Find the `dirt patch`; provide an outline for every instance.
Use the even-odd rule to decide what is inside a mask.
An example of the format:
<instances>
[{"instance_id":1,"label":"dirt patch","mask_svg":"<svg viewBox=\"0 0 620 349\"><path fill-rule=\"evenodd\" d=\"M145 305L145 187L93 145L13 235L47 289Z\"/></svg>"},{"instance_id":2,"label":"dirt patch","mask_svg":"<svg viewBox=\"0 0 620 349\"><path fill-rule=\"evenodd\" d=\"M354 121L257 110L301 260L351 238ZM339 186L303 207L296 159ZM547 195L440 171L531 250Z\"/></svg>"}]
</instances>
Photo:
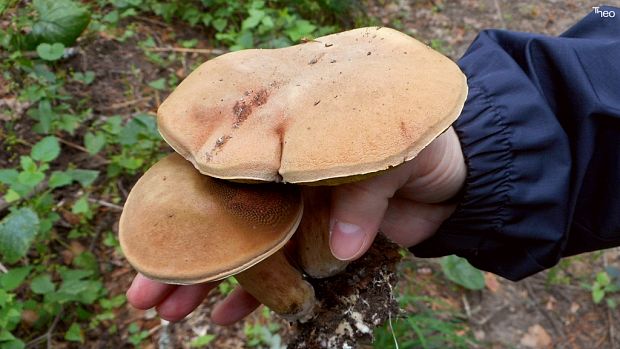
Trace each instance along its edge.
<instances>
[{"instance_id":1,"label":"dirt patch","mask_svg":"<svg viewBox=\"0 0 620 349\"><path fill-rule=\"evenodd\" d=\"M290 348L306 348L310 349L327 348L357 348L362 343L371 343L373 338L373 330L384 323L391 317L396 316L399 312L399 307L395 298L394 289L397 279L395 271L397 265L401 258L398 246L379 236L369 251L361 259L350 264L343 273L330 278L310 281L314 287L319 304L316 316L308 322L297 324L289 345Z\"/></svg>"}]
</instances>

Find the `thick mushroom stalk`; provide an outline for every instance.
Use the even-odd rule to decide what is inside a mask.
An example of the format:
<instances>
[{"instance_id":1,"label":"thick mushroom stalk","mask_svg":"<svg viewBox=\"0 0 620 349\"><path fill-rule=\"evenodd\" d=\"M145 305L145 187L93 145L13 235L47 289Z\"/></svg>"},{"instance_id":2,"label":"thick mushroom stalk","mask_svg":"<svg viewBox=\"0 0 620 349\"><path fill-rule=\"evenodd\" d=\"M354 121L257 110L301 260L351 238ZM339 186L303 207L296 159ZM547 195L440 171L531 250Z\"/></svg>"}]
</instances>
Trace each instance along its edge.
<instances>
[{"instance_id":1,"label":"thick mushroom stalk","mask_svg":"<svg viewBox=\"0 0 620 349\"><path fill-rule=\"evenodd\" d=\"M272 310L289 321L299 321L303 322L309 320L314 314L315 299L313 287L306 281L302 279L301 273L291 265L289 264L283 251L280 250L268 258L249 269L236 275L235 277L244 289L262 303L266 305Z\"/></svg>"},{"instance_id":2,"label":"thick mushroom stalk","mask_svg":"<svg viewBox=\"0 0 620 349\"><path fill-rule=\"evenodd\" d=\"M252 185L228 182L201 175L190 163L177 154L172 154L158 162L139 179L127 199L119 224L119 239L126 258L139 272L152 279L166 283L189 284L218 280L236 274L241 285L251 294L261 302L290 320L310 318L315 301L313 288L302 278L301 273L290 265L280 250L292 236L301 219L303 208L300 192L295 186L279 184L268 184Z\"/></svg>"},{"instance_id":3,"label":"thick mushroom stalk","mask_svg":"<svg viewBox=\"0 0 620 349\"><path fill-rule=\"evenodd\" d=\"M302 188L302 194L304 205L304 214L295 235L297 242L299 259L303 270L309 275L314 278L324 278L332 276L344 270L349 262L339 260L332 255L329 243L329 239L330 199L330 191L329 187L312 186Z\"/></svg>"}]
</instances>

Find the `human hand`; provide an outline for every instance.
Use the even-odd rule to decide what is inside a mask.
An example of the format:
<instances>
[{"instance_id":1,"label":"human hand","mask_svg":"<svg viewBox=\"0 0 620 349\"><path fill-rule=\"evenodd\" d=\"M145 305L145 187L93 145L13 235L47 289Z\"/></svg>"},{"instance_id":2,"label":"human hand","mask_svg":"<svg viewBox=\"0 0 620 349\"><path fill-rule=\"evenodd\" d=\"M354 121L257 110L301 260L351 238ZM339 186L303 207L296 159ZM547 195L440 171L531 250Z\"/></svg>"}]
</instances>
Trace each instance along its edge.
<instances>
[{"instance_id":1,"label":"human hand","mask_svg":"<svg viewBox=\"0 0 620 349\"><path fill-rule=\"evenodd\" d=\"M352 260L360 257L369 249L379 229L392 240L406 247L412 246L431 236L456 208L456 203L445 203L460 191L465 179L466 169L458 138L453 129L449 128L414 159L382 174L363 181L332 187L331 236L331 250L338 259ZM173 321L181 320L198 306L217 283L206 283L187 286L169 285L150 280L138 273L127 293L128 302L138 309L156 308L162 318ZM223 325L234 323L251 313L260 303L241 288L237 288L224 300L215 306L211 315L214 322Z\"/></svg>"},{"instance_id":2,"label":"human hand","mask_svg":"<svg viewBox=\"0 0 620 349\"><path fill-rule=\"evenodd\" d=\"M454 129L451 127L430 144L415 158L378 176L362 181L333 187L330 226L330 247L334 256L342 260L354 260L363 255L370 247L379 230L390 239L404 247L411 247L432 236L443 222L455 211L457 204L448 201L460 191L465 181L466 167L458 138Z\"/></svg>"}]
</instances>

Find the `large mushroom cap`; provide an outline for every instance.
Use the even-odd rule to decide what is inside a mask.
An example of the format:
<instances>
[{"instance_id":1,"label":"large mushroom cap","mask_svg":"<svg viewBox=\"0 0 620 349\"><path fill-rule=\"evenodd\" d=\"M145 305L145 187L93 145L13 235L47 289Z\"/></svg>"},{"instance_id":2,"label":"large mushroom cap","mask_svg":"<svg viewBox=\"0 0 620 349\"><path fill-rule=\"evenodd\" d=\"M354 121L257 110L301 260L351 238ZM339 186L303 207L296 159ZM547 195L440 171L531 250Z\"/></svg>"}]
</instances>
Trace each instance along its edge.
<instances>
[{"instance_id":1,"label":"large mushroom cap","mask_svg":"<svg viewBox=\"0 0 620 349\"><path fill-rule=\"evenodd\" d=\"M462 109L467 93L466 79L456 64L427 46L404 34L391 29L374 27L358 29L326 36L303 44L281 49L247 50L230 53L206 62L188 76L159 108L158 121L160 131L168 143L203 173L218 178L300 183L321 181L332 178L356 176L383 170L413 158L456 119Z\"/></svg>"},{"instance_id":2,"label":"large mushroom cap","mask_svg":"<svg viewBox=\"0 0 620 349\"><path fill-rule=\"evenodd\" d=\"M251 185L228 182L203 176L187 161L177 154L172 154L163 159L146 172L135 185L126 201L119 225L119 239L126 257L137 270L152 279L168 283L187 284L221 279L242 271L256 264L280 249L289 239L300 222L303 204L298 189L293 186L272 184Z\"/></svg>"}]
</instances>

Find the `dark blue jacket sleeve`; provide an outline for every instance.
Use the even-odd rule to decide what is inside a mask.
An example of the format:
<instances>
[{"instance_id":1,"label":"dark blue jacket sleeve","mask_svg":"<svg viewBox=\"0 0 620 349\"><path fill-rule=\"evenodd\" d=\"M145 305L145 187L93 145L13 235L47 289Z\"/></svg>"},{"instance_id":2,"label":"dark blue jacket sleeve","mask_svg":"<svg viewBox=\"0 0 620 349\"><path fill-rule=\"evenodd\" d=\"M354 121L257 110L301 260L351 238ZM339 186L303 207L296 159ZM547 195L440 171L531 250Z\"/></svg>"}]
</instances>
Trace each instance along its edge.
<instances>
[{"instance_id":1,"label":"dark blue jacket sleeve","mask_svg":"<svg viewBox=\"0 0 620 349\"><path fill-rule=\"evenodd\" d=\"M468 168L468 175L458 210L446 221L435 236L411 249L415 255L425 257L456 254L466 258L475 266L513 280L517 280L552 266L563 256L620 245L620 8L603 8L615 11L616 17L604 18L594 12L559 37L495 30L482 31L458 63L468 77L469 93L463 112L454 125L460 139Z\"/></svg>"}]
</instances>

